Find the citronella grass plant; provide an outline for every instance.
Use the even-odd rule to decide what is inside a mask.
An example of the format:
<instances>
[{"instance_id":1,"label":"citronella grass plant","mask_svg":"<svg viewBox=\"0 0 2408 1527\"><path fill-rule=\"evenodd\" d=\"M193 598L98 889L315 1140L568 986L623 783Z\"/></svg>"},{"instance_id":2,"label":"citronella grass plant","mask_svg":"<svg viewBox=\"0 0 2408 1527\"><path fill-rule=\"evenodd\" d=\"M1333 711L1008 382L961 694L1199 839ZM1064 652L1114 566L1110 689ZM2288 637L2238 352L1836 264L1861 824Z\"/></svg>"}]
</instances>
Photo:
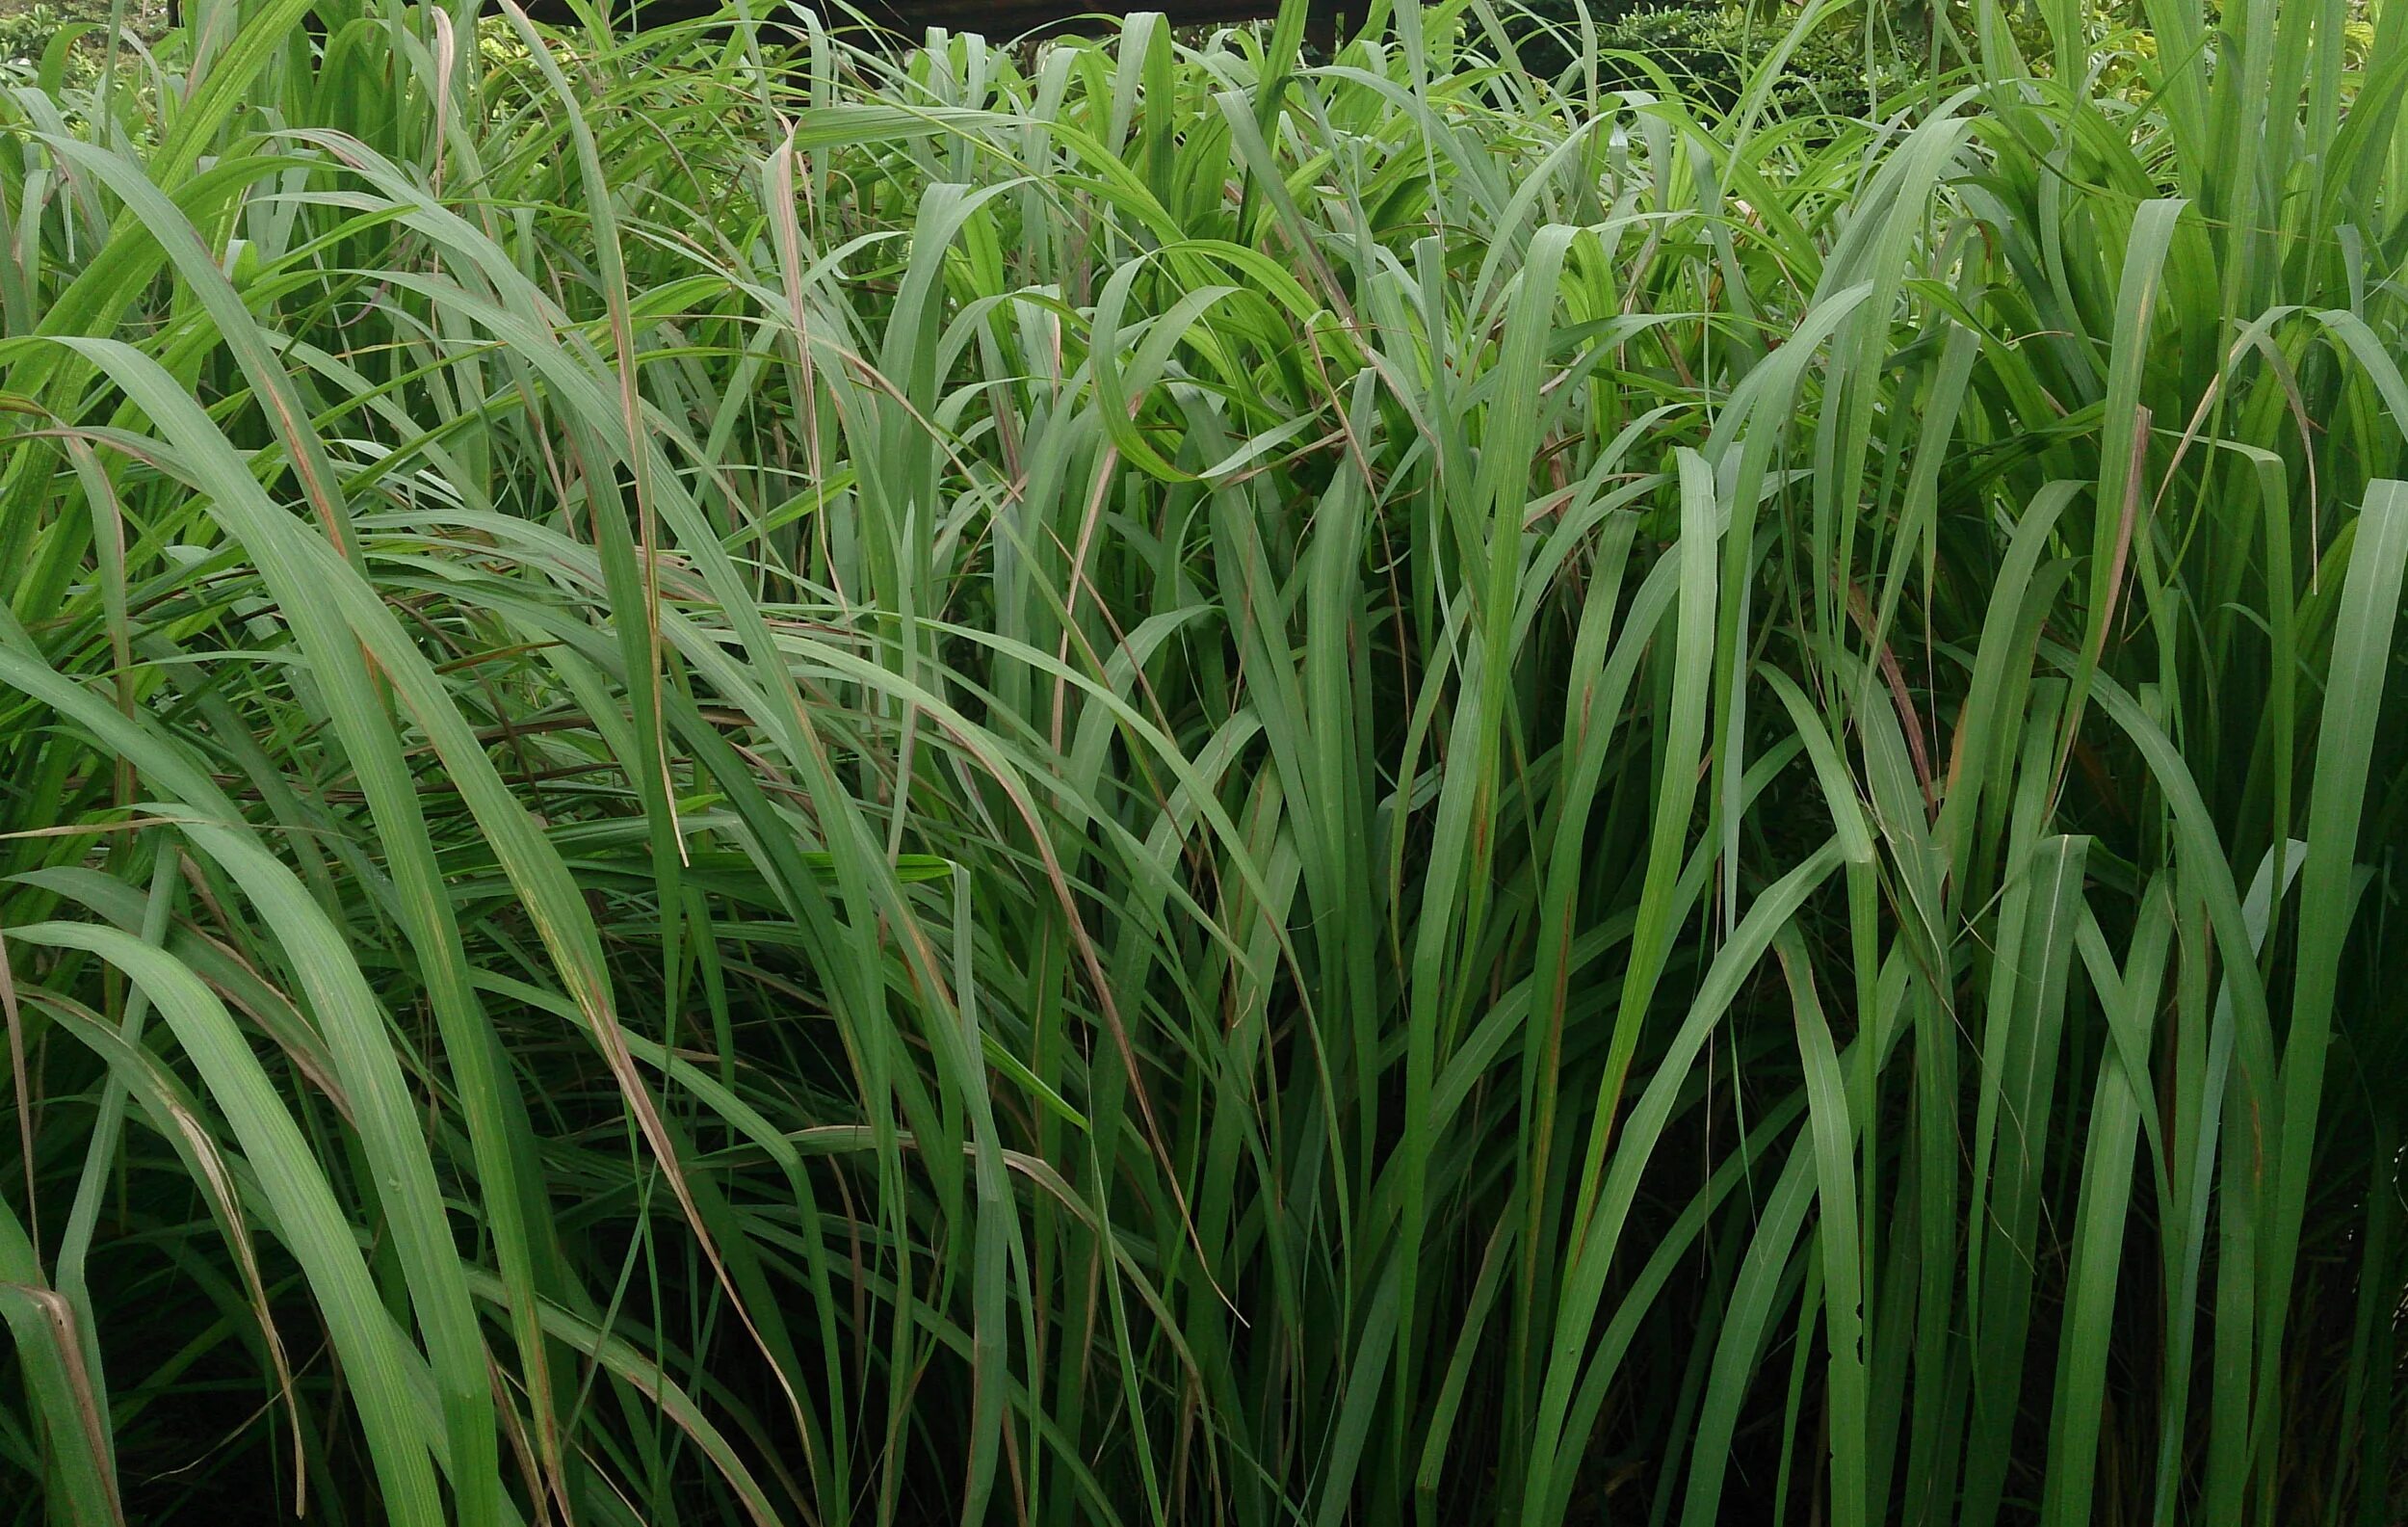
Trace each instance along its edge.
<instances>
[{"instance_id":1,"label":"citronella grass plant","mask_svg":"<svg viewBox=\"0 0 2408 1527\"><path fill-rule=\"evenodd\" d=\"M1862 118L1804 114L1775 46L1731 103L1528 75L1484 4L1378 7L1326 66L1301 58L1302 16L1188 40L1154 19L1029 51L945 36L905 53L745 21L630 38L361 0L205 0L71 97L18 87L0 102L0 985L10 1077L0 1138L0 1517L45 1522L751 1523L2303 1523L2380 1527L2402 1511L2403 745L2408 7L2318 0L2149 0L2144 49L2056 0L2040 58L1985 3L1927 78Z\"/></svg>"}]
</instances>

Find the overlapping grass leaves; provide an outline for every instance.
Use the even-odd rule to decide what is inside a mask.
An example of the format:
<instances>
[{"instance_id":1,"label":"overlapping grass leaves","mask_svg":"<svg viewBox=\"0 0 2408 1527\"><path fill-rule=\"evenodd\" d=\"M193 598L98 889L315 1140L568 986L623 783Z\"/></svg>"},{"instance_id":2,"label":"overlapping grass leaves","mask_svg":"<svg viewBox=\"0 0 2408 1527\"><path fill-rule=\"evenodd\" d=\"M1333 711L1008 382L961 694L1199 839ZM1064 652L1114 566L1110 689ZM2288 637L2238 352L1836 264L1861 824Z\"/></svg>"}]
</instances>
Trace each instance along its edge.
<instances>
[{"instance_id":1,"label":"overlapping grass leaves","mask_svg":"<svg viewBox=\"0 0 2408 1527\"><path fill-rule=\"evenodd\" d=\"M333 4L207 8L97 95L14 94L0 172L1 465L0 908L13 1114L0 1197L0 1289L18 1382L0 1421L19 1520L218 1519L302 1502L336 1520L613 1521L2390 1521L2399 1507L2401 1248L2393 859L2403 834L2401 151L2408 10L2345 50L2342 5L2151 10L2158 48L2096 72L2079 7L2035 72L1983 7L1951 73L1873 119L1784 116L1766 73L1730 109L1494 67L1512 29L1477 5L1383 12L1326 64L1304 60L1300 21L1195 39L1136 17L1118 37L1015 51L952 36L894 56L802 22L612 36Z\"/></svg>"}]
</instances>

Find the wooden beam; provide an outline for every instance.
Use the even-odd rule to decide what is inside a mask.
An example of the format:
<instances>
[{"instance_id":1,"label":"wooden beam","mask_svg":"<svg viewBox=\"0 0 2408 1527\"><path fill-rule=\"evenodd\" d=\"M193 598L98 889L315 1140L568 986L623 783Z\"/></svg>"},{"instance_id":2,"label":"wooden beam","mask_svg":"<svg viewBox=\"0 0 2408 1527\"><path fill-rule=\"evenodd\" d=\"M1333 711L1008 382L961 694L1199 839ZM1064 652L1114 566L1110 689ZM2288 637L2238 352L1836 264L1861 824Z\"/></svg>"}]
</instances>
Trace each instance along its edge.
<instances>
[{"instance_id":1,"label":"wooden beam","mask_svg":"<svg viewBox=\"0 0 2408 1527\"><path fill-rule=\"evenodd\" d=\"M1095 0L854 0L864 16L905 41L917 40L929 28L977 33L998 42L1033 36L1103 32L1115 28L1128 11L1150 10L1165 14L1173 26L1208 26L1271 18L1278 13L1280 0L1159 0L1119 11L1098 8ZM728 0L604 0L617 26L640 31L726 15ZM1335 51L1341 11L1361 4L1363 0L1308 0L1306 41L1325 57ZM565 0L518 0L532 18L550 25L574 26L581 20ZM756 0L767 26L786 12L784 0ZM181 25L184 0L167 0L170 25ZM314 12L304 16L303 27L313 36L323 36L323 21ZM850 13L838 13L839 25L852 21Z\"/></svg>"},{"instance_id":2,"label":"wooden beam","mask_svg":"<svg viewBox=\"0 0 2408 1527\"><path fill-rule=\"evenodd\" d=\"M1114 7L1092 0L854 0L866 16L907 39L915 39L932 26L954 32L976 32L997 41L1032 35L1098 32L1115 29L1126 11L1150 10L1162 13L1176 26L1215 25L1268 18L1277 13L1279 0L1154 0L1149 4ZM724 13L725 0L609 0L615 20L637 30L671 25ZM553 24L574 24L577 16L564 0L519 0L534 18ZM1339 0L1311 0L1310 26L1319 40L1334 34ZM765 18L785 9L782 0L756 0L756 9ZM851 19L843 13L835 13L830 21Z\"/></svg>"}]
</instances>

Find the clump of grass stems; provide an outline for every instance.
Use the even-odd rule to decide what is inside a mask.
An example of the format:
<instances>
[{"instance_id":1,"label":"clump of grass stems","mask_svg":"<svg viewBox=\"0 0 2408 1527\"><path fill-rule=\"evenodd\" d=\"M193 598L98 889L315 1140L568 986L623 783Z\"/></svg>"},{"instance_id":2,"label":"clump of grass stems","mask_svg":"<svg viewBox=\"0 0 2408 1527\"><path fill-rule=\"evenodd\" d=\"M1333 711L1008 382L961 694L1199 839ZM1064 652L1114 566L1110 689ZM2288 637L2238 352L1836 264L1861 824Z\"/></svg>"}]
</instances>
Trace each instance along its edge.
<instances>
[{"instance_id":1,"label":"clump of grass stems","mask_svg":"<svg viewBox=\"0 0 2408 1527\"><path fill-rule=\"evenodd\" d=\"M941 35L905 53L739 17L640 37L355 0L213 0L78 91L26 84L0 102L0 972L10 1077L0 1146L0 1517L47 1522L778 1523L2391 1523L2402 1510L2403 1066L2404 642L2408 10L2293 0L2152 3L2150 48L2100 54L2082 7L2052 0L2043 58L1981 0L1916 92L1859 120L1782 104L1777 48L1726 104L1527 74L1485 4L1380 7L1322 65L1294 5L1273 27L1175 36L1158 17L1029 50Z\"/></svg>"}]
</instances>

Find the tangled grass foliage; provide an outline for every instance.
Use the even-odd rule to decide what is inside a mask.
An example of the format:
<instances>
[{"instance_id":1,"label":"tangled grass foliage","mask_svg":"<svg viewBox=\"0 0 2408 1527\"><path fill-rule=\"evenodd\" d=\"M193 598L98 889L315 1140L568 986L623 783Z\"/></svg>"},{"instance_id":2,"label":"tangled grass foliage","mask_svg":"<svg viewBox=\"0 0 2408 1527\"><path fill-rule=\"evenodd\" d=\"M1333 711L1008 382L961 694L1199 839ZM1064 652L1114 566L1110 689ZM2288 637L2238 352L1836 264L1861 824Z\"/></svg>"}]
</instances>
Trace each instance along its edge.
<instances>
[{"instance_id":1,"label":"tangled grass foliage","mask_svg":"<svg viewBox=\"0 0 2408 1527\"><path fill-rule=\"evenodd\" d=\"M2403 836L2408 24L2403 0L2149 0L2150 49L2098 53L2081 5L2054 0L2039 58L1989 0L1905 95L1847 118L1779 88L1786 44L1720 99L1531 76L1484 2L1379 7L1326 64L1301 52L1304 17L1193 39L1139 14L1111 37L1009 50L953 36L900 54L740 18L630 38L363 0L200 0L156 43L0 98L0 961L11 1080L0 1151L0 1516L19 1522L768 1523L2284 1523L2381 1527L2402 1511Z\"/></svg>"}]
</instances>

